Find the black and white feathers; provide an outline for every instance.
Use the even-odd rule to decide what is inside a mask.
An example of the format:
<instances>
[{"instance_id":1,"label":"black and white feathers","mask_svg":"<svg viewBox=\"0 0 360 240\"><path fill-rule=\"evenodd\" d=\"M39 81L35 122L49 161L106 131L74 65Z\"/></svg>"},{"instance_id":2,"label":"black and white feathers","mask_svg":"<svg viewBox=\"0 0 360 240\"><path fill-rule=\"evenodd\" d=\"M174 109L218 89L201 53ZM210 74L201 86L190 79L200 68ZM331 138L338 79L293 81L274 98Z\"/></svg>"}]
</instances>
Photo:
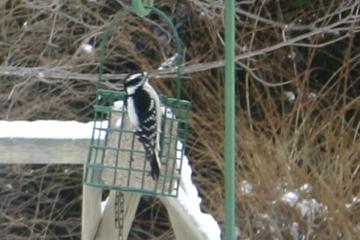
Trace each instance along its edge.
<instances>
[{"instance_id":1,"label":"black and white feathers","mask_svg":"<svg viewBox=\"0 0 360 240\"><path fill-rule=\"evenodd\" d=\"M138 73L132 74L125 79L124 86L126 94L126 105L130 121L135 130L136 136L143 145L145 151L146 159L150 161L151 169L151 175L154 180L158 180L160 173L160 165L159 152L160 148L159 144L160 138L161 114L160 103L159 97L155 90L148 82L149 78L146 72L142 72Z\"/></svg>"}]
</instances>

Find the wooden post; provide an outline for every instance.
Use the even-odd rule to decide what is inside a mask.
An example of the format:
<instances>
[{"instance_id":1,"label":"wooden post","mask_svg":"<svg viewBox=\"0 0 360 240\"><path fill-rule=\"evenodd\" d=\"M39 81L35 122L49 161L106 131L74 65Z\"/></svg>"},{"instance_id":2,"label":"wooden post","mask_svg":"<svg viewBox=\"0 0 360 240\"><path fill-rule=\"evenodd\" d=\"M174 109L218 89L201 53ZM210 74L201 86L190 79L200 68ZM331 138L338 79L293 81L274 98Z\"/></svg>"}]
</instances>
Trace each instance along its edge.
<instances>
[{"instance_id":1,"label":"wooden post","mask_svg":"<svg viewBox=\"0 0 360 240\"><path fill-rule=\"evenodd\" d=\"M115 223L115 216L116 212L115 208L116 192L112 191L110 193L108 202L104 212L103 217L98 228L98 232L95 239L96 240L120 239L125 240L129 238L128 237L133 221L135 217L136 211L141 198L141 194L134 193L122 192L119 194L123 194L124 202L122 206L119 206L123 212L123 224L122 229L118 229ZM123 236L120 238L120 233Z\"/></svg>"},{"instance_id":2,"label":"wooden post","mask_svg":"<svg viewBox=\"0 0 360 240\"><path fill-rule=\"evenodd\" d=\"M98 227L102 217L101 214L101 200L102 190L84 185L83 185L82 208L82 231L81 240L94 240L97 232Z\"/></svg>"},{"instance_id":3,"label":"wooden post","mask_svg":"<svg viewBox=\"0 0 360 240\"><path fill-rule=\"evenodd\" d=\"M188 213L184 212L181 206L176 198L162 197L161 200L162 202L165 206L167 210L171 223L173 229L177 240L181 240L185 239L190 240L206 240L207 238L197 229L195 224L194 224L192 219Z\"/></svg>"}]
</instances>

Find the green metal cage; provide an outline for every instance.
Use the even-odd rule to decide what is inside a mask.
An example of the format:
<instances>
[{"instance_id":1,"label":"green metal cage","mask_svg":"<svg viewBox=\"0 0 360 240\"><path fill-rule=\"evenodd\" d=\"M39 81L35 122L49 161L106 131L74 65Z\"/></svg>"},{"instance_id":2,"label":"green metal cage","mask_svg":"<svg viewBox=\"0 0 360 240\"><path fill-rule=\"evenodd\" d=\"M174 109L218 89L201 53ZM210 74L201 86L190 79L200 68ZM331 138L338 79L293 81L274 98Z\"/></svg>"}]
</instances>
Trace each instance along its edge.
<instances>
[{"instance_id":1,"label":"green metal cage","mask_svg":"<svg viewBox=\"0 0 360 240\"><path fill-rule=\"evenodd\" d=\"M84 182L88 185L105 189L113 190L137 192L149 195L159 195L177 197L178 191L182 164L182 160L185 150L185 145L188 129L188 121L190 116L191 102L162 96L160 98L162 106L162 122L160 140L161 149L159 154L161 162L160 176L158 180L154 181L149 174L150 170L150 163L145 158L145 153L142 144L138 141L134 131L129 121L124 104L125 93L121 92L103 89L98 89L98 100L95 106L95 119L91 142L89 149L88 158L85 168Z\"/></svg>"}]
</instances>

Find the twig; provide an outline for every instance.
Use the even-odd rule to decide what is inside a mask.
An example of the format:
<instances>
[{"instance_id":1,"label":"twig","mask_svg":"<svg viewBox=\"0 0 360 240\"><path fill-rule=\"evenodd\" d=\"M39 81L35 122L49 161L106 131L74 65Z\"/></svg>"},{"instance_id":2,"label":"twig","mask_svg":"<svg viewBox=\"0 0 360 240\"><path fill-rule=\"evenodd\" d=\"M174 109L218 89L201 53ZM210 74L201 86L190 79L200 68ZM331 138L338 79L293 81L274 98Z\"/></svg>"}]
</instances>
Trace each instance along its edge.
<instances>
[{"instance_id":1,"label":"twig","mask_svg":"<svg viewBox=\"0 0 360 240\"><path fill-rule=\"evenodd\" d=\"M269 53L284 47L295 45L302 46L314 47L314 45L303 43L301 41L308 39L316 35L336 32L347 30L343 25L358 22L359 18L357 15L358 6L355 4L346 9L351 9L351 12L346 16L331 24L321 27L314 28L309 26L308 29L312 29L312 31L296 36L290 39L285 39L283 41L268 47L244 53L236 56L236 61L241 65L240 60L251 58ZM29 77L54 80L52 79L71 79L87 81L94 83L98 80L98 74L86 74L73 72L60 67L51 68L47 67L25 68L27 67L0 67L0 76ZM224 60L217 60L217 61L195 64L183 67L183 74L189 74L222 67L224 66ZM172 78L176 77L176 73L175 69L164 69L162 70L152 70L148 71L151 76L155 76L162 79L167 78ZM122 80L127 74L103 74L103 81L116 80ZM336 36L338 37L334 39L318 45L316 46L319 47L334 43L347 37L349 35L347 34ZM261 83L269 85L269 84L256 77L255 78L252 72L253 77ZM251 15L261 22L266 20ZM274 22L267 22L271 24L274 24L280 27L284 25L275 24ZM340 14L344 10L340 10L333 14ZM304 29L304 25L299 28ZM350 31L355 30L350 28ZM282 85L285 83L278 83Z\"/></svg>"}]
</instances>

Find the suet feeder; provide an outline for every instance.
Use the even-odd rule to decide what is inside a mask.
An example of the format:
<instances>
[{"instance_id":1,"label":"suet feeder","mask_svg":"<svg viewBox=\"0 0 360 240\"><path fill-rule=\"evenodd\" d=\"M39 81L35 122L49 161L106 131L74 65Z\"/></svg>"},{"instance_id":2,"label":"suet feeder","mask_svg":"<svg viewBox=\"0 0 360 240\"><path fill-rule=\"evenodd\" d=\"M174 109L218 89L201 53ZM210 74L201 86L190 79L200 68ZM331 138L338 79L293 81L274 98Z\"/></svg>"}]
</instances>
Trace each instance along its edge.
<instances>
[{"instance_id":1,"label":"suet feeder","mask_svg":"<svg viewBox=\"0 0 360 240\"><path fill-rule=\"evenodd\" d=\"M162 108L162 119L160 141L160 154L161 166L159 179L155 182L150 175L150 163L145 157L145 153L142 144L138 141L133 128L130 123L124 102L126 92L100 88L100 83L97 87L97 99L94 107L95 115L91 142L89 148L88 158L85 167L84 182L88 185L104 189L120 191L136 192L149 195L156 195L177 197L179 188L183 155L184 155L191 105L189 101L180 99L180 85L181 43L175 28L173 24L165 14L152 6L148 6L145 12L140 13L132 8L120 11L114 18L104 35L101 43L100 56L99 78L98 82L101 83L102 78L105 48L115 22L128 12L135 12L138 16L143 17L147 14L149 10L158 15L168 23L172 31L176 46L177 56L176 65L177 63L177 93L175 98L164 96L160 96Z\"/></svg>"}]
</instances>

